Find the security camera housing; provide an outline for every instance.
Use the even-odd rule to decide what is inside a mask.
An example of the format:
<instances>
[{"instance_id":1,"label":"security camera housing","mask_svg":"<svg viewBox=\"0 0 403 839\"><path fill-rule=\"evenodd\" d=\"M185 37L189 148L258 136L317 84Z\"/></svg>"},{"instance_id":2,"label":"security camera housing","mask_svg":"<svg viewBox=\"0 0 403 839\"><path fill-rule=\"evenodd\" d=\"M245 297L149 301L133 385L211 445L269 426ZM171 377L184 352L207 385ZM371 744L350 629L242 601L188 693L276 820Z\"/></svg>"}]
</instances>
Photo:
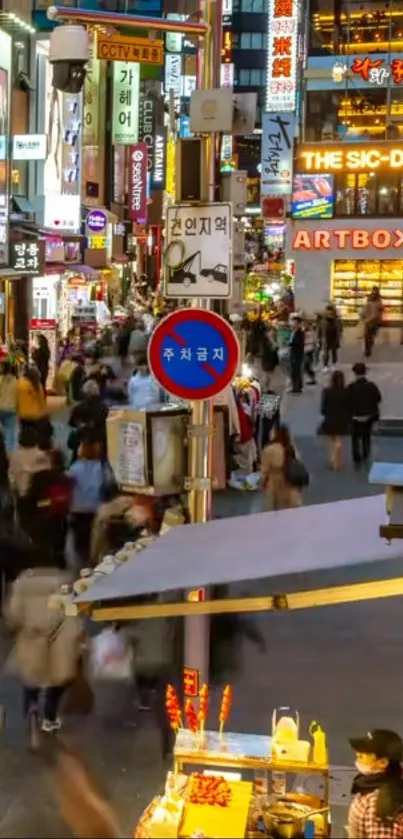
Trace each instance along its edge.
<instances>
[{"instance_id":1,"label":"security camera housing","mask_svg":"<svg viewBox=\"0 0 403 839\"><path fill-rule=\"evenodd\" d=\"M89 39L87 31L84 27L77 25L65 25L56 27L51 34L49 60L53 67L53 86L58 90L69 93L79 93L83 87L86 75L86 66L90 58L89 49Z\"/></svg>"}]
</instances>

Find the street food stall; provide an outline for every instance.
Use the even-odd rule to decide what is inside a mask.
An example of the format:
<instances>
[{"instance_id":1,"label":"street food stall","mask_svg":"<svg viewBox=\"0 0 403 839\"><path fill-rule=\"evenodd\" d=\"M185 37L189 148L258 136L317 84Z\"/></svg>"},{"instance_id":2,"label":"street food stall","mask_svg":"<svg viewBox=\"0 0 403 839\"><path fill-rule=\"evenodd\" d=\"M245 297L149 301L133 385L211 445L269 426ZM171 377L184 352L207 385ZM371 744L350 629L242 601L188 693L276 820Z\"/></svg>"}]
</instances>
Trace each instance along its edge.
<instances>
[{"instance_id":1,"label":"street food stall","mask_svg":"<svg viewBox=\"0 0 403 839\"><path fill-rule=\"evenodd\" d=\"M175 528L137 552L128 547L118 562L109 559L109 567L82 581L75 601L80 608L88 610L93 620L101 623L167 617L225 614L285 612L403 594L403 580L393 576L403 551L398 541L386 546L379 538L379 524L385 516L385 498L381 495L289 510L212 521L206 524ZM208 688L203 684L183 706L172 685L167 687L166 710L175 733L174 766L166 781L165 794L152 800L135 828L135 837L207 837L214 839L243 836L330 836L327 741L321 727L313 723L308 732L300 732L299 719L287 723L277 714L264 733L233 733L227 724L232 704L232 688L225 688L215 730L208 704ZM321 792L301 799L286 782L291 774L322 776ZM189 591L206 588L208 597L190 601ZM226 586L226 596L215 597L215 586ZM365 521L365 527L356 528L357 521ZM362 583L364 568L367 582Z\"/></svg>"},{"instance_id":2,"label":"street food stall","mask_svg":"<svg viewBox=\"0 0 403 839\"><path fill-rule=\"evenodd\" d=\"M286 708L273 713L272 736L240 733L224 732L224 726L231 709L232 689L228 684L223 691L219 715L219 731L205 730L209 707L209 690L206 684L200 688L198 714L191 700L186 700L183 715L188 727L183 727L180 703L174 688L168 685L166 703L173 725L177 728L173 770L167 774L164 794L153 799L142 815L135 830L135 839L164 839L168 837L214 837L218 839L242 839L246 837L262 837L300 839L307 835L326 838L330 834L329 788L326 736L318 723L312 723L313 743L299 739L299 717ZM295 772L307 775L320 775L323 780L321 796L290 792L288 780Z\"/></svg>"}]
</instances>

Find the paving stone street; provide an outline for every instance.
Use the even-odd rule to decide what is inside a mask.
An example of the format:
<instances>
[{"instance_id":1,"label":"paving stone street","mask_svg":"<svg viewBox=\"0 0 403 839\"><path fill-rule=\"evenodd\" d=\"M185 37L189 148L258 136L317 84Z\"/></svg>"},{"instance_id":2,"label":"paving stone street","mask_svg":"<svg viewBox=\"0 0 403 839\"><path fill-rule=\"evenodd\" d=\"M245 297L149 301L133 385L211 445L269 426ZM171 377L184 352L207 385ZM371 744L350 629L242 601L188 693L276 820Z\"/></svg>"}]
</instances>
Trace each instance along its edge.
<instances>
[{"instance_id":1,"label":"paving stone street","mask_svg":"<svg viewBox=\"0 0 403 839\"><path fill-rule=\"evenodd\" d=\"M288 613L262 615L252 619L266 641L266 650L261 652L247 640L239 650L238 671L234 678L234 701L231 729L268 733L273 707L286 704L299 710L304 732L311 720L318 719L328 733L332 772L333 836L343 836L353 765L347 738L377 726L394 729L403 734L401 699L403 692L403 669L401 665L403 640L402 602L397 598ZM132 692L110 686L97 691L97 710L89 722L73 725L71 736L87 755L115 802L122 819L125 835L129 836L142 809L161 786L166 768L159 755L158 739L150 718L136 712ZM26 736L21 718L18 682L4 670L0 678L0 702L6 710L6 725L0 750L0 837L22 837L32 839L69 835L59 818L45 772L38 759L28 754L25 747ZM379 488L368 486L366 473L352 471L346 440L346 467L340 474L327 471L323 442L316 434L319 418L320 385L308 389L300 396L285 396L282 414L290 424L299 450L312 476L304 503L315 504L379 493ZM399 359L374 359L370 366L370 374L382 389L384 396L384 415L403 417L403 363ZM215 514L224 517L259 512L261 504L260 493L230 491L215 498ZM403 441L398 438L376 437L373 458L403 462ZM63 416L57 422L57 433L60 441L67 435ZM348 371L355 358L346 353L342 359L343 368ZM10 642L5 637L2 643L4 659ZM304 533L295 529L295 539L304 541ZM342 543L347 534L334 533L334 538ZM294 778L295 788L303 785L304 779ZM365 528L367 522L357 519L357 528ZM400 573L401 562L396 562L396 574ZM382 566L375 570L382 577Z\"/></svg>"}]
</instances>

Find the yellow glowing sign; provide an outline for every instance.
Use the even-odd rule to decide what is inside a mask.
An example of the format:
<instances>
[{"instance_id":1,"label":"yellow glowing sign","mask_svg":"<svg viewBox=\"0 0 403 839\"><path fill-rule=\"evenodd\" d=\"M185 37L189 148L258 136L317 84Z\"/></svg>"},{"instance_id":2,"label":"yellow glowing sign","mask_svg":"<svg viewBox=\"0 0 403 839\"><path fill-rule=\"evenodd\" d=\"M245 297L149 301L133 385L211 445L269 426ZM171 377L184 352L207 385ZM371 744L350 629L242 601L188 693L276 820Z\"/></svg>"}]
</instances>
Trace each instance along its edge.
<instances>
[{"instance_id":1,"label":"yellow glowing sign","mask_svg":"<svg viewBox=\"0 0 403 839\"><path fill-rule=\"evenodd\" d=\"M176 149L175 140L170 136L167 143L166 158L166 179L165 188L166 192L170 197L175 198L175 173Z\"/></svg>"},{"instance_id":2,"label":"yellow glowing sign","mask_svg":"<svg viewBox=\"0 0 403 839\"><path fill-rule=\"evenodd\" d=\"M94 249L99 250L106 249L107 245L107 240L105 236L91 236L93 237L89 237L89 245L90 249Z\"/></svg>"},{"instance_id":3,"label":"yellow glowing sign","mask_svg":"<svg viewBox=\"0 0 403 839\"><path fill-rule=\"evenodd\" d=\"M375 171L379 169L385 169L398 170L403 169L403 149L389 146L384 147L340 146L326 149L306 148L299 150L297 170L301 172L350 172Z\"/></svg>"}]
</instances>

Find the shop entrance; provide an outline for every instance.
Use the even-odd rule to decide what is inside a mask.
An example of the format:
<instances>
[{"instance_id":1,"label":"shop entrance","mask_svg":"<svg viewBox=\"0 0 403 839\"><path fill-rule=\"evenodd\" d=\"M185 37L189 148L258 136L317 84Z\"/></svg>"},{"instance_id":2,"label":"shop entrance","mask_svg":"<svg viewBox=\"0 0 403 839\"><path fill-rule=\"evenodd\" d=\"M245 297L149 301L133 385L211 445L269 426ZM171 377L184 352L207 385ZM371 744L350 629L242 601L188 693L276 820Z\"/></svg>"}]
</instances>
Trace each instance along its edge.
<instances>
[{"instance_id":1,"label":"shop entrance","mask_svg":"<svg viewBox=\"0 0 403 839\"><path fill-rule=\"evenodd\" d=\"M375 285L379 288L384 307L384 321L391 325L403 326L403 260L333 260L332 265L331 290L331 299L337 306L342 320L347 323L356 323L359 319L367 297Z\"/></svg>"}]
</instances>

